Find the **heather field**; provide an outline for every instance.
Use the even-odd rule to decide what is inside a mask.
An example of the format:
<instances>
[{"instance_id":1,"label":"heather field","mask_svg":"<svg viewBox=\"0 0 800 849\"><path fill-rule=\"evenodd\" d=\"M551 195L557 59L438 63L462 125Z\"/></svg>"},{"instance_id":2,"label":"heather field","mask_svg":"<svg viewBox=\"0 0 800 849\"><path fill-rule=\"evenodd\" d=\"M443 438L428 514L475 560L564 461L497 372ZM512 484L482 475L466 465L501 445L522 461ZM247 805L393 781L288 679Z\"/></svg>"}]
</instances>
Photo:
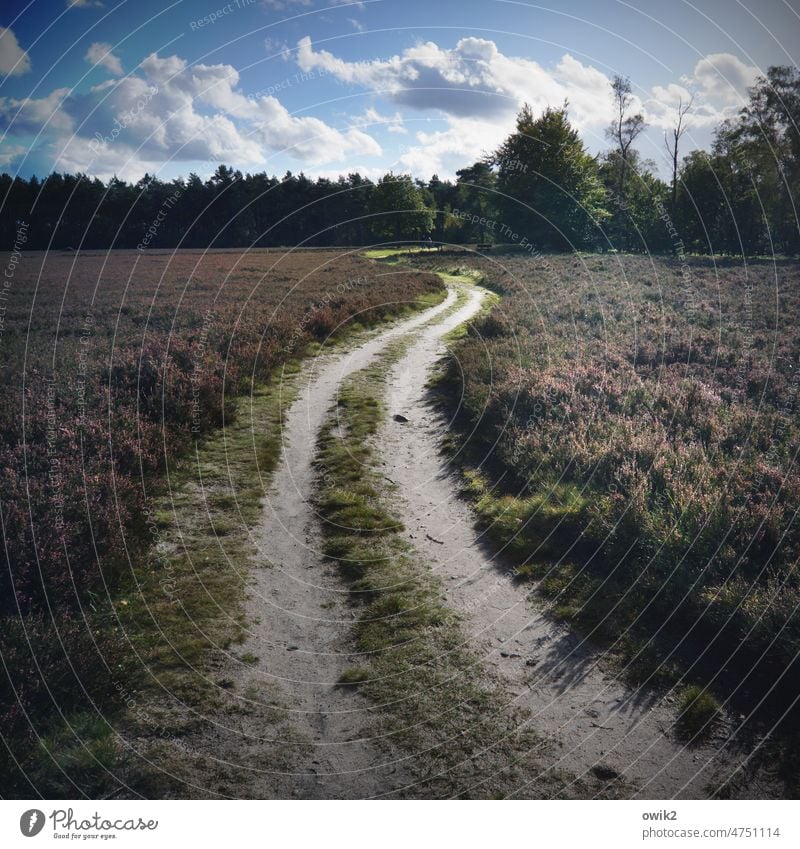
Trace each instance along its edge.
<instances>
[{"instance_id":1,"label":"heather field","mask_svg":"<svg viewBox=\"0 0 800 849\"><path fill-rule=\"evenodd\" d=\"M0 4L0 528L0 849L46 832L56 839L113 839L147 831L150 847L220 843L234 849L287 834L298 846L326 844L481 847L519 842L618 849L657 840L789 843L800 824L800 222L800 2L564 0L555 4L458 0L233 0L220 5L114 0L29 0ZM387 800L429 802L421 816L375 804ZM435 802L461 801L456 818Z\"/></svg>"},{"instance_id":2,"label":"heather field","mask_svg":"<svg viewBox=\"0 0 800 849\"><path fill-rule=\"evenodd\" d=\"M198 575L160 620L155 608L177 592L175 569L181 550L170 559L154 555L170 522L156 509L183 458L190 458L222 427L232 433L262 386L299 358L351 332L443 297L438 277L378 266L348 252L203 251L0 254L6 273L1 341L5 376L0 392L0 483L3 493L2 517L7 563L0 594L0 651L8 678L0 693L0 723L6 745L0 754L4 796L102 794L119 785L103 781L126 753L114 730L164 653L180 655L173 665L181 669L205 658L216 637L204 628L219 610L234 617L238 576L225 574L225 560L210 564L222 583L211 591ZM259 478L275 462L280 409L270 426L258 433L242 433L251 489L237 491L244 508L217 498L231 516L231 533L245 509L258 516ZM233 478L223 456L207 474Z\"/></svg>"},{"instance_id":3,"label":"heather field","mask_svg":"<svg viewBox=\"0 0 800 849\"><path fill-rule=\"evenodd\" d=\"M4 794L10 796L216 797L514 795L561 798L682 793L687 796L795 795L800 583L795 515L800 499L796 462L800 311L797 262L653 258L648 256L387 248L360 254L341 250L17 253L6 295L2 342L8 377L2 388L2 514L8 561L0 604L0 649L10 686L2 691ZM596 760L595 727L619 736L607 761ZM588 705L610 686L608 715L594 727ZM552 740L563 740L578 754L564 765L550 753ZM357 334L401 315L407 323L372 335ZM565 632L585 654L555 649ZM588 658L611 678L591 677ZM590 723L566 725L560 710ZM404 770L386 772L402 754Z\"/></svg>"},{"instance_id":4,"label":"heather field","mask_svg":"<svg viewBox=\"0 0 800 849\"><path fill-rule=\"evenodd\" d=\"M585 635L617 650L628 675L636 684L699 686L740 717L742 733L769 730L773 722L797 721L800 582L797 566L800 555L797 392L800 385L800 266L795 262L687 258L685 262L644 256L495 254L487 257L455 253L413 260L417 268L458 265L482 275L486 284L503 295L501 302L453 346L442 388L456 425L448 444L464 467L464 484L486 533L512 563L519 578L532 578L555 616L577 624ZM720 704L713 705L699 726L686 721L691 734L708 731Z\"/></svg>"}]
</instances>

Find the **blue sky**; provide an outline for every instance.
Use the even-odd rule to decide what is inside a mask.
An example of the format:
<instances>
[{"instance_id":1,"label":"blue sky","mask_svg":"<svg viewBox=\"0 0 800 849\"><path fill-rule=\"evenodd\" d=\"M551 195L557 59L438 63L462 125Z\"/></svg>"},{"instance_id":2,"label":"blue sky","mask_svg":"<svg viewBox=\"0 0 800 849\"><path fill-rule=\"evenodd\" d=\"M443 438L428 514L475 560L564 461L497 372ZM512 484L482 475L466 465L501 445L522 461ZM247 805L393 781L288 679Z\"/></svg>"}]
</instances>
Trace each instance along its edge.
<instances>
[{"instance_id":1,"label":"blue sky","mask_svg":"<svg viewBox=\"0 0 800 849\"><path fill-rule=\"evenodd\" d=\"M149 0L4 0L0 16L0 169L27 176L61 169L137 180L146 170L167 179L194 170L206 176L222 161L245 170L333 175L356 170L373 177L389 170L448 176L495 147L512 128L517 109L527 100L537 109L569 101L570 115L593 153L606 148L603 132L612 112L607 81L616 73L630 76L637 100L651 127L638 143L641 153L663 167L663 133L680 97L696 96L684 149L709 146L715 124L741 107L747 86L771 64L796 64L800 51L800 0L697 0L692 4L677 0L571 0L547 4L501 0L366 0L356 3L307 0L184 0L172 3Z\"/></svg>"}]
</instances>

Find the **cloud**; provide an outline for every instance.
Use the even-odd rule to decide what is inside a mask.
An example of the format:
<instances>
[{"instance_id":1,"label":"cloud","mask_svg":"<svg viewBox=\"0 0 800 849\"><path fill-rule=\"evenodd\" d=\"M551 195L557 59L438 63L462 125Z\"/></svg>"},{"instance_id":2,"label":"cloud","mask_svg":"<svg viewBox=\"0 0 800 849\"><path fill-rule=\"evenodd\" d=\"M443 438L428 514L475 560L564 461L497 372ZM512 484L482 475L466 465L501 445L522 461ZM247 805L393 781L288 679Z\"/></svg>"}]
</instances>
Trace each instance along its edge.
<instances>
[{"instance_id":1,"label":"cloud","mask_svg":"<svg viewBox=\"0 0 800 849\"><path fill-rule=\"evenodd\" d=\"M708 54L696 64L693 75L688 81L699 86L706 95L721 98L729 102L742 102L747 96L747 89L753 85L760 73L758 68L747 65L734 55L727 53Z\"/></svg>"},{"instance_id":2,"label":"cloud","mask_svg":"<svg viewBox=\"0 0 800 849\"><path fill-rule=\"evenodd\" d=\"M644 100L642 109L647 121L652 127L664 130L670 130L674 127L679 105L685 106L693 99L691 108L684 120L684 126L688 128L707 128L715 126L737 111L737 107L730 108L723 105L714 105L704 92L695 90L691 91L682 85L671 83L665 86L652 86L652 96Z\"/></svg>"},{"instance_id":3,"label":"cloud","mask_svg":"<svg viewBox=\"0 0 800 849\"><path fill-rule=\"evenodd\" d=\"M382 115L374 107L369 107L361 116L353 116L350 120L351 126L360 127L380 125L385 125L387 130L392 133L401 134L405 134L408 132L404 125L403 115L398 111L391 115Z\"/></svg>"},{"instance_id":4,"label":"cloud","mask_svg":"<svg viewBox=\"0 0 800 849\"><path fill-rule=\"evenodd\" d=\"M583 63L567 52L553 67L545 67L531 59L503 54L492 40L474 37L462 38L450 49L430 41L420 43L389 58L352 62L340 58L326 50L316 50L307 35L297 43L297 62L303 71L321 70L345 83L362 86L398 105L419 110L434 110L455 118L501 119L516 112L525 101L536 111L568 101L571 120L582 131L596 131L610 121L610 79L602 70ZM731 102L740 101L758 74L758 69L746 64L731 54L711 54L697 62L692 76L684 78L685 85L654 86L650 98L634 96L632 108L646 112L654 120L664 120L679 96L690 97L689 89L698 90L697 114L707 123L719 117Z\"/></svg>"},{"instance_id":5,"label":"cloud","mask_svg":"<svg viewBox=\"0 0 800 849\"><path fill-rule=\"evenodd\" d=\"M111 52L112 48L110 44L102 42L95 42L88 49L85 59L95 66L101 66L105 68L115 75L121 76L124 72L120 59Z\"/></svg>"},{"instance_id":6,"label":"cloud","mask_svg":"<svg viewBox=\"0 0 800 849\"><path fill-rule=\"evenodd\" d=\"M267 36L264 40L264 47L267 53L271 56L279 55L285 61L289 61L292 56L292 48L285 42Z\"/></svg>"},{"instance_id":7,"label":"cloud","mask_svg":"<svg viewBox=\"0 0 800 849\"><path fill-rule=\"evenodd\" d=\"M314 5L314 0L262 0L262 6L274 9L281 10L290 8L294 6L303 7L308 7ZM329 2L323 2L319 5L326 6L354 6L358 8L364 8L364 3L359 0L329 0Z\"/></svg>"},{"instance_id":8,"label":"cloud","mask_svg":"<svg viewBox=\"0 0 800 849\"><path fill-rule=\"evenodd\" d=\"M435 109L457 115L482 114L487 115L508 110L508 105L492 82L486 68L469 61L469 46L478 39L462 39L454 50L443 50L432 42L423 43L389 59L364 62L347 62L324 50L315 51L308 36L298 42L297 62L303 71L323 70L344 82L361 85L383 95L396 104L418 109Z\"/></svg>"},{"instance_id":9,"label":"cloud","mask_svg":"<svg viewBox=\"0 0 800 849\"><path fill-rule=\"evenodd\" d=\"M609 80L602 72L583 64L568 54L550 71L531 59L509 56L500 52L493 41L474 37L463 38L452 48L443 48L433 42L420 43L392 57L364 62L347 62L324 50L316 51L309 36L298 41L297 61L303 71L322 70L344 82L362 86L382 95L396 105L419 110L435 110L457 118L481 117L489 120L513 116L525 101L537 109L569 99L573 118L578 126L594 123L607 113Z\"/></svg>"},{"instance_id":10,"label":"cloud","mask_svg":"<svg viewBox=\"0 0 800 849\"><path fill-rule=\"evenodd\" d=\"M681 84L653 85L650 98L645 99L642 105L646 119L652 126L662 129L671 129L674 125L679 103L685 104L693 97L693 104L685 122L687 126L695 128L711 128L736 115L748 96L747 89L753 85L760 72L756 67L746 65L734 55L725 53L705 56L696 63L693 74L682 77Z\"/></svg>"},{"instance_id":11,"label":"cloud","mask_svg":"<svg viewBox=\"0 0 800 849\"><path fill-rule=\"evenodd\" d=\"M265 166L269 152L281 152L303 163L318 164L344 161L351 157L381 155L381 148L373 138L358 127L340 130L313 116L294 117L274 96L248 97L239 89L239 73L230 64L191 65L177 55L161 56L153 52L140 63L139 72L119 80L110 79L79 95L62 88L41 99L0 98L0 129L8 129L10 134L37 133L44 128L54 156L54 168L108 176L114 173L140 176L145 170L156 171L165 161L225 161L241 167Z\"/></svg>"},{"instance_id":12,"label":"cloud","mask_svg":"<svg viewBox=\"0 0 800 849\"><path fill-rule=\"evenodd\" d=\"M506 125L484 121L479 119L450 118L444 130L436 130L432 132L420 131L415 134L417 145L407 148L399 158L399 165L415 175L428 177L435 172L441 177L452 177L456 171L478 160L485 154L496 148L508 134L510 128Z\"/></svg>"},{"instance_id":13,"label":"cloud","mask_svg":"<svg viewBox=\"0 0 800 849\"><path fill-rule=\"evenodd\" d=\"M416 174L427 175L435 171L446 177L497 147L513 127L516 113L526 101L537 111L569 101L570 118L580 130L600 131L608 121L611 107L609 79L604 73L566 54L549 70L533 60L503 54L492 40L473 37L463 38L452 48L444 48L430 41L417 44L392 57L364 62L348 62L324 50L316 50L307 36L298 42L297 61L302 71L321 71L343 82L364 87L396 106L419 111L438 112L445 126L442 130L417 132L414 137L417 143L402 151L398 163ZM369 111L355 121L369 119L392 126L379 112Z\"/></svg>"},{"instance_id":14,"label":"cloud","mask_svg":"<svg viewBox=\"0 0 800 849\"><path fill-rule=\"evenodd\" d=\"M30 71L31 67L30 59L26 51L21 48L13 31L9 28L0 27L0 73L10 76L21 75Z\"/></svg>"},{"instance_id":15,"label":"cloud","mask_svg":"<svg viewBox=\"0 0 800 849\"><path fill-rule=\"evenodd\" d=\"M250 136L273 150L286 150L296 158L310 162L339 161L352 154L380 155L381 149L375 140L361 131L353 129L343 133L315 117L295 117L273 96L248 97L238 89L239 74L231 65L189 65L177 56L162 58L152 54L141 63L141 68L149 82L159 86L159 98L163 98L167 109L191 110L194 102L211 107L250 127Z\"/></svg>"},{"instance_id":16,"label":"cloud","mask_svg":"<svg viewBox=\"0 0 800 849\"><path fill-rule=\"evenodd\" d=\"M303 170L306 176L313 179L320 178L327 179L335 182L341 177L356 173L375 182L392 170L391 166L387 165L367 165L354 163L350 165L345 169L322 169L313 167Z\"/></svg>"},{"instance_id":17,"label":"cloud","mask_svg":"<svg viewBox=\"0 0 800 849\"><path fill-rule=\"evenodd\" d=\"M5 145L0 151L0 167L7 167L13 162L21 158L27 151L29 149L22 145Z\"/></svg>"},{"instance_id":18,"label":"cloud","mask_svg":"<svg viewBox=\"0 0 800 849\"><path fill-rule=\"evenodd\" d=\"M262 0L262 5L266 8L280 11L289 9L294 6L308 7L312 5L312 0Z\"/></svg>"},{"instance_id":19,"label":"cloud","mask_svg":"<svg viewBox=\"0 0 800 849\"><path fill-rule=\"evenodd\" d=\"M71 132L74 126L74 121L61 107L69 95L71 89L64 88L53 91L45 97L37 99L26 98L19 99L0 97L0 131L10 130L18 134L37 134L46 125L50 130L67 132Z\"/></svg>"}]
</instances>

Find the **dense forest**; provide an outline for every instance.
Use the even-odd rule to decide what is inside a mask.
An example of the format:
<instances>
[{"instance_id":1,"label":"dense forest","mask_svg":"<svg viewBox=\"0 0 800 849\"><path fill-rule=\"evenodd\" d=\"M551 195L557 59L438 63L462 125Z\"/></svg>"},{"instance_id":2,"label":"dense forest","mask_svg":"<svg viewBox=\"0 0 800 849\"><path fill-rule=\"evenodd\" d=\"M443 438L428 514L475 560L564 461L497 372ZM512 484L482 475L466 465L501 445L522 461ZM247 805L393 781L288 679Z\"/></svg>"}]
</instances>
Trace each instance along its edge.
<instances>
[{"instance_id":1,"label":"dense forest","mask_svg":"<svg viewBox=\"0 0 800 849\"><path fill-rule=\"evenodd\" d=\"M42 249L261 247L285 245L340 246L425 238L444 243L514 243L542 250L574 249L741 254L798 254L800 239L793 191L800 186L800 73L793 67L774 67L751 88L749 101L737 117L718 126L711 151L683 152L680 144L692 118L692 102L678 105L673 129L664 134L672 178L666 181L657 176L655 163L642 158L633 145L647 125L642 115L634 113L631 83L617 76L612 85L614 117L607 131L610 149L592 157L568 119L568 103L535 116L527 106L519 113L516 129L497 150L458 172L455 183L434 176L427 182L389 173L375 183L355 172L335 180L287 173L281 179L264 173L246 174L222 164L205 182L196 174L166 183L148 175L133 185L114 178L107 183L83 174L52 174L43 180L0 175L0 248Z\"/></svg>"}]
</instances>

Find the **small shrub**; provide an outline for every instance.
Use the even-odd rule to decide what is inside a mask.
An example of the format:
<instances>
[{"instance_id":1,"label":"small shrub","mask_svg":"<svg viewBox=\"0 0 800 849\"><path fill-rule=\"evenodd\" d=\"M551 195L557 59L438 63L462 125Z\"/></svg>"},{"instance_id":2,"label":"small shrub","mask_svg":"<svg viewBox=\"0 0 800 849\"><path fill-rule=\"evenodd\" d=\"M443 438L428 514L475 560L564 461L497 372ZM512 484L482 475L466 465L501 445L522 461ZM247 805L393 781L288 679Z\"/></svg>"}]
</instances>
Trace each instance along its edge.
<instances>
[{"instance_id":1,"label":"small shrub","mask_svg":"<svg viewBox=\"0 0 800 849\"><path fill-rule=\"evenodd\" d=\"M363 683L369 680L370 674L368 669L360 667L351 667L343 672L338 681L339 685L355 685Z\"/></svg>"},{"instance_id":2,"label":"small shrub","mask_svg":"<svg viewBox=\"0 0 800 849\"><path fill-rule=\"evenodd\" d=\"M679 713L677 728L681 736L689 739L706 736L712 731L721 714L721 707L718 701L707 691L698 685L691 685L684 690L679 701Z\"/></svg>"}]
</instances>

